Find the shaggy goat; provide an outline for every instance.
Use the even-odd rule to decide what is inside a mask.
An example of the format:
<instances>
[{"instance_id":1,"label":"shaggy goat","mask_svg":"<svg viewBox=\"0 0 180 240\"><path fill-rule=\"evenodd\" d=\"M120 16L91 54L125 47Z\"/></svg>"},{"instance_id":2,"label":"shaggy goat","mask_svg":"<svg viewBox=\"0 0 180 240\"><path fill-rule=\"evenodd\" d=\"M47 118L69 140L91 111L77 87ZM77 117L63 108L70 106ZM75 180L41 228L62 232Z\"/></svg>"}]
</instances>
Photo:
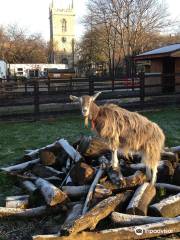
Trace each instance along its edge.
<instances>
[{"instance_id":1,"label":"shaggy goat","mask_svg":"<svg viewBox=\"0 0 180 240\"><path fill-rule=\"evenodd\" d=\"M98 134L101 137L108 140L109 145L112 152L112 165L113 169L119 169L119 164L117 154L118 148L126 155L132 152L139 152L142 157L142 161L146 166L146 175L153 185L156 181L157 169L159 163L161 151L164 145L165 137L162 130L160 128L156 123L152 122L145 117L135 112L131 112L116 105L112 104L108 104L101 106L96 105L94 102L101 92L97 92L94 96L90 96L86 95L81 97L70 96L71 101L79 101L81 106L82 114L85 119L85 125L88 126L88 120L90 120L93 128ZM152 175L150 174L152 169Z\"/></svg>"}]
</instances>

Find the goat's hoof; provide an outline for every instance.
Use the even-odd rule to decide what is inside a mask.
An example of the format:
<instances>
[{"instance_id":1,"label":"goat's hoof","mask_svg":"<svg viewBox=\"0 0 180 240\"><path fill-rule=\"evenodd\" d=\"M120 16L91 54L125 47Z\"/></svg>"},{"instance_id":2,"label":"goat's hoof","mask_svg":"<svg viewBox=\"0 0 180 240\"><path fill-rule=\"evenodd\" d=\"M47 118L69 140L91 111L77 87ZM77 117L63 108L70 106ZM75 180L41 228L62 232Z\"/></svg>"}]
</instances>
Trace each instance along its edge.
<instances>
[{"instance_id":1,"label":"goat's hoof","mask_svg":"<svg viewBox=\"0 0 180 240\"><path fill-rule=\"evenodd\" d=\"M113 184L119 185L123 180L123 176L122 175L119 167L113 168L115 167L111 167L108 172L109 177Z\"/></svg>"}]
</instances>

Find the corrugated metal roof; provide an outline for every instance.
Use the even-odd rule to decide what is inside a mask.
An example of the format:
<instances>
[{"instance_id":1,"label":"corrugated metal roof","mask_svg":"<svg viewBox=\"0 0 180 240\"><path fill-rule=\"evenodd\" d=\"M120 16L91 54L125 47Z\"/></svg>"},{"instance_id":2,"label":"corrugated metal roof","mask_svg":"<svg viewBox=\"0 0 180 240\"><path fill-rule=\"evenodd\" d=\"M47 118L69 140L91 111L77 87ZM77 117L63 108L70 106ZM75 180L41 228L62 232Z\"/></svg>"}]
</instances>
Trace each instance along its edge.
<instances>
[{"instance_id":1,"label":"corrugated metal roof","mask_svg":"<svg viewBox=\"0 0 180 240\"><path fill-rule=\"evenodd\" d=\"M160 54L169 53L180 50L180 43L176 43L178 44L174 44L159 48L149 51L143 53L137 56L139 56L153 55Z\"/></svg>"}]
</instances>

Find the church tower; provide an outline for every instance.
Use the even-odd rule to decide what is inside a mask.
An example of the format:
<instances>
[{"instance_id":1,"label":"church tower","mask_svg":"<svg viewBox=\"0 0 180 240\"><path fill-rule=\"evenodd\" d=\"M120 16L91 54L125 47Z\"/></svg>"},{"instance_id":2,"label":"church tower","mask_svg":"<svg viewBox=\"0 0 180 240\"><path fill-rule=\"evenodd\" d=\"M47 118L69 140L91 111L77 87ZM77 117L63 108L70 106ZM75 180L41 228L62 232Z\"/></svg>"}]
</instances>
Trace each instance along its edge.
<instances>
[{"instance_id":1,"label":"church tower","mask_svg":"<svg viewBox=\"0 0 180 240\"><path fill-rule=\"evenodd\" d=\"M64 3L63 0L55 0L57 1L52 0L52 2L49 10L50 28L51 53L51 62L54 63L61 63L68 64L69 68L70 68L74 67L74 53L75 31L75 13L73 4L73 0L66 0Z\"/></svg>"}]
</instances>

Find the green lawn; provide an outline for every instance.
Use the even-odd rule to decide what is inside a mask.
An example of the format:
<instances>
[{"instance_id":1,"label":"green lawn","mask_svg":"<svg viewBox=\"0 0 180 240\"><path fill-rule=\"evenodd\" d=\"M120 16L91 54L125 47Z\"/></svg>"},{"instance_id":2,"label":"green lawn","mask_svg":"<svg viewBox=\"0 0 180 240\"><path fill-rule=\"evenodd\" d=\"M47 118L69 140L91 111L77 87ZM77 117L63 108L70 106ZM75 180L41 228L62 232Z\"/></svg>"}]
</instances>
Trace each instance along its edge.
<instances>
[{"instance_id":1,"label":"green lawn","mask_svg":"<svg viewBox=\"0 0 180 240\"><path fill-rule=\"evenodd\" d=\"M10 164L13 164L19 161L18 159L23 156L25 149L32 149L44 146L55 141L58 138L65 138L72 143L74 141L82 134L91 134L90 130L84 129L84 124L82 118L78 115L72 114L74 115L67 115L61 116L57 119L47 119L46 121L23 123L0 123L0 166L6 166ZM166 136L166 146L171 146L180 145L180 109L174 108L167 108L162 110L150 112L141 113L150 119L157 122L164 131ZM0 206L4 205L4 200L6 195L18 195L18 189L14 185L14 181L4 174L0 172ZM0 225L4 224L9 231L9 223L1 221ZM9 238L1 238L6 240ZM19 224L21 227L21 222Z\"/></svg>"}]
</instances>

